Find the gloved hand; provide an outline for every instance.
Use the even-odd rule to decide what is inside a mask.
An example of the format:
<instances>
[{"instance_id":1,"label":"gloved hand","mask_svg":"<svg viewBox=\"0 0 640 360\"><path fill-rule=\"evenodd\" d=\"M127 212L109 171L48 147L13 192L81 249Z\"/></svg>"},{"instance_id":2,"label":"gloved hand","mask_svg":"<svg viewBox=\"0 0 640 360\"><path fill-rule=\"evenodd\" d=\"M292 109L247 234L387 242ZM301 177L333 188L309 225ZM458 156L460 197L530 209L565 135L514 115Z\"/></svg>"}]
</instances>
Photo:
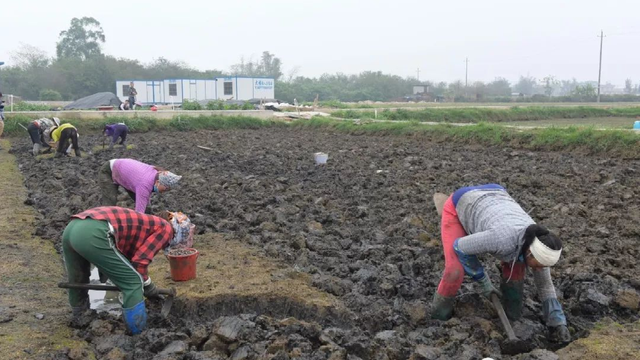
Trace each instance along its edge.
<instances>
[{"instance_id":1,"label":"gloved hand","mask_svg":"<svg viewBox=\"0 0 640 360\"><path fill-rule=\"evenodd\" d=\"M158 290L154 283L152 282L150 278L148 278L146 282L145 280L144 291L144 295L146 298L153 299L162 299L162 296L160 295Z\"/></svg>"},{"instance_id":2,"label":"gloved hand","mask_svg":"<svg viewBox=\"0 0 640 360\"><path fill-rule=\"evenodd\" d=\"M502 295L500 291L496 288L493 285L489 277L485 274L483 278L479 280L479 283L481 287L482 295L489 300L491 300L491 294L494 293L500 298Z\"/></svg>"},{"instance_id":3,"label":"gloved hand","mask_svg":"<svg viewBox=\"0 0 640 360\"><path fill-rule=\"evenodd\" d=\"M553 342L560 343L567 343L571 341L571 336L569 331L566 325L561 325L557 326L552 326L548 327L549 333L549 340Z\"/></svg>"}]
</instances>

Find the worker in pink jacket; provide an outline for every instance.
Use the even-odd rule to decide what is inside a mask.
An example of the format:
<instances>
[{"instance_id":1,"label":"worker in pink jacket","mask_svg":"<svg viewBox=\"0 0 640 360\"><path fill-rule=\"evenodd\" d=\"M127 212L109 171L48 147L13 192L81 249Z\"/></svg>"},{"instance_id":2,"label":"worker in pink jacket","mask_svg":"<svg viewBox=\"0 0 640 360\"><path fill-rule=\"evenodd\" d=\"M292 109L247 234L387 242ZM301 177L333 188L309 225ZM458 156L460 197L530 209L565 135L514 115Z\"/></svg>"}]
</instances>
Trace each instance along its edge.
<instances>
[{"instance_id":1,"label":"worker in pink jacket","mask_svg":"<svg viewBox=\"0 0 640 360\"><path fill-rule=\"evenodd\" d=\"M99 172L99 182L102 194L102 206L117 206L118 187L122 186L128 193L135 202L135 210L141 213L145 213L148 203L153 192L161 193L176 187L182 177L155 166L149 165L133 159L113 159L104 163Z\"/></svg>"}]
</instances>

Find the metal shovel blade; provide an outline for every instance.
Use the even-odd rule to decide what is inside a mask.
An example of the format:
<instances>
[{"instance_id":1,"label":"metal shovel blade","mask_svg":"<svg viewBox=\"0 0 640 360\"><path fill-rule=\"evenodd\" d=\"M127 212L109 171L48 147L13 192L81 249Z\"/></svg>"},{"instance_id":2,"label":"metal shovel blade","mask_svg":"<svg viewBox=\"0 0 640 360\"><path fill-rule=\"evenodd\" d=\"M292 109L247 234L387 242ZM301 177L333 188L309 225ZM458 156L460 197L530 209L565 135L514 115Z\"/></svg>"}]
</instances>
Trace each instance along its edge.
<instances>
[{"instance_id":1,"label":"metal shovel blade","mask_svg":"<svg viewBox=\"0 0 640 360\"><path fill-rule=\"evenodd\" d=\"M518 339L515 334L508 319L498 296L492 293L491 296L491 301L498 314L507 335L507 339L502 342L500 346L503 353L510 355L515 355L532 351L536 345L531 341L526 341Z\"/></svg>"},{"instance_id":2,"label":"metal shovel blade","mask_svg":"<svg viewBox=\"0 0 640 360\"><path fill-rule=\"evenodd\" d=\"M119 287L108 285L91 284L87 284L69 283L62 282L57 284L59 288L76 289L96 290L109 291L120 291ZM164 302L161 311L161 315L163 318L167 318L169 314L173 304L174 298L176 295L176 288L170 288L168 289L158 289L159 294L163 295Z\"/></svg>"}]
</instances>

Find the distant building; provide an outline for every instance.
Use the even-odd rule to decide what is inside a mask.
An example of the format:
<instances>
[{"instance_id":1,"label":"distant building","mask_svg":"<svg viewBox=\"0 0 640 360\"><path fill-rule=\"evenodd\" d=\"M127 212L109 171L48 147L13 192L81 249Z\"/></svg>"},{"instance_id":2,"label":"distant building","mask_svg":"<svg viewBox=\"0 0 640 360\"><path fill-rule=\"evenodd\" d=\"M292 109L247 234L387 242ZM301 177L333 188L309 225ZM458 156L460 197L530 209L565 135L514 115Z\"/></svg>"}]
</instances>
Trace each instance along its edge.
<instances>
[{"instance_id":1,"label":"distant building","mask_svg":"<svg viewBox=\"0 0 640 360\"><path fill-rule=\"evenodd\" d=\"M133 82L137 92L137 102L143 104L160 104L181 103L185 100L195 101L208 100L236 100L275 99L275 80L271 78L232 76L209 79L176 79L154 80L116 80L116 94L121 101L128 99L130 81Z\"/></svg>"},{"instance_id":2,"label":"distant building","mask_svg":"<svg viewBox=\"0 0 640 360\"><path fill-rule=\"evenodd\" d=\"M421 84L423 85L413 85L413 90L412 94L414 95L421 94L427 94L429 91L429 85L425 84Z\"/></svg>"}]
</instances>

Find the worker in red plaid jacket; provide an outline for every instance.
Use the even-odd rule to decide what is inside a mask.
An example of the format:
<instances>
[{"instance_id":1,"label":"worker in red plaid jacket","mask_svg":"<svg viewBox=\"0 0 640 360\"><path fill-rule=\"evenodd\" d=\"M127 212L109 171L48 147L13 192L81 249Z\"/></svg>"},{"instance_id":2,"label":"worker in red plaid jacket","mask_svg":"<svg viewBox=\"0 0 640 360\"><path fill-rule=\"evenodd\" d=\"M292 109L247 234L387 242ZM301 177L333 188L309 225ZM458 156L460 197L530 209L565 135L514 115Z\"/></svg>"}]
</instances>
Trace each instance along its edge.
<instances>
[{"instance_id":1,"label":"worker in red plaid jacket","mask_svg":"<svg viewBox=\"0 0 640 360\"><path fill-rule=\"evenodd\" d=\"M144 298L159 298L158 290L148 275L147 269L153 258L159 251L181 246L187 239L181 236L175 236L173 213L164 212L158 216L143 214L130 209L112 206L93 208L72 216L73 220L68 224L63 233L62 246L69 282L74 283L89 283L90 271L90 264L94 265L118 287L123 295L123 318L128 330L134 334L140 333L146 326L147 315ZM81 289L69 289L69 300L75 318L81 315L89 308L88 291Z\"/></svg>"}]
</instances>

